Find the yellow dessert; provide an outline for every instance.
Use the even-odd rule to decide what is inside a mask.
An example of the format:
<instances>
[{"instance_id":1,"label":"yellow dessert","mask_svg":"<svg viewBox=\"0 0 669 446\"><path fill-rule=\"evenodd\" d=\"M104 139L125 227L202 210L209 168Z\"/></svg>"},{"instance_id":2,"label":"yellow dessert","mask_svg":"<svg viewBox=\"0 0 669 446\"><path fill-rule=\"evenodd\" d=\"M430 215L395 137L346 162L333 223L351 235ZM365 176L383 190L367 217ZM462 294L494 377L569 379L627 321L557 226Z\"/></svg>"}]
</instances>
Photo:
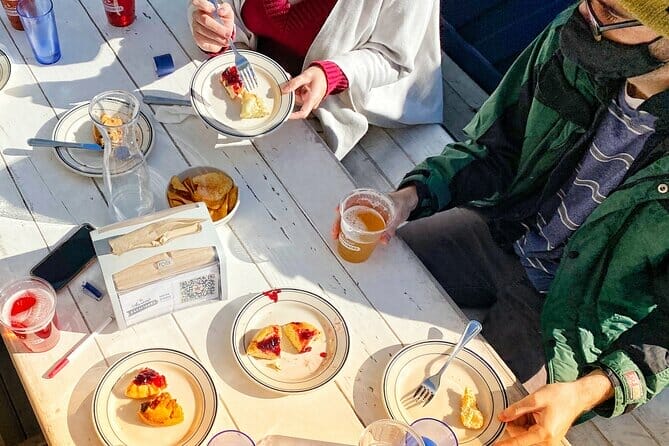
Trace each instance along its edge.
<instances>
[{"instance_id":1,"label":"yellow dessert","mask_svg":"<svg viewBox=\"0 0 669 446\"><path fill-rule=\"evenodd\" d=\"M461 398L461 409L460 416L462 423L466 428L475 429L480 429L484 423L484 418L482 413L478 408L476 402L476 398L472 390L467 386Z\"/></svg>"},{"instance_id":2,"label":"yellow dessert","mask_svg":"<svg viewBox=\"0 0 669 446\"><path fill-rule=\"evenodd\" d=\"M169 426L177 424L183 421L184 417L183 410L176 400L171 398L171 396L168 392L164 392L150 402L142 403L138 415L141 421L152 426Z\"/></svg>"},{"instance_id":3,"label":"yellow dessert","mask_svg":"<svg viewBox=\"0 0 669 446\"><path fill-rule=\"evenodd\" d=\"M287 324L283 325L283 331L286 336L299 353L307 352L311 350L310 343L321 333L315 326L305 322L292 322Z\"/></svg>"},{"instance_id":4,"label":"yellow dessert","mask_svg":"<svg viewBox=\"0 0 669 446\"><path fill-rule=\"evenodd\" d=\"M266 107L263 101L256 95L246 90L243 90L241 96L242 109L241 110L240 116L242 119L257 118L261 118L270 114Z\"/></svg>"},{"instance_id":5,"label":"yellow dessert","mask_svg":"<svg viewBox=\"0 0 669 446\"><path fill-rule=\"evenodd\" d=\"M259 330L253 338L247 348L247 354L260 359L268 359L272 360L280 357L281 347L280 327L277 325L270 325Z\"/></svg>"}]
</instances>

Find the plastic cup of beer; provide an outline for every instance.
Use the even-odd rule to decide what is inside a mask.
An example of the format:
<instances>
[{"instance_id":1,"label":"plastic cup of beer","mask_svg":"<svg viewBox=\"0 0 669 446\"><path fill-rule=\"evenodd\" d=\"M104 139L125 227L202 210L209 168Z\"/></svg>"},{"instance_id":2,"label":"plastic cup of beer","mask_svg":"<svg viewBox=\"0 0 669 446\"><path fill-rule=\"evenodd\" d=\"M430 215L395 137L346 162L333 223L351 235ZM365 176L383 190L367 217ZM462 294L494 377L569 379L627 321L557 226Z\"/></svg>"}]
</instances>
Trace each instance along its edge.
<instances>
[{"instance_id":1,"label":"plastic cup of beer","mask_svg":"<svg viewBox=\"0 0 669 446\"><path fill-rule=\"evenodd\" d=\"M36 277L28 277L8 283L0 290L0 322L12 332L25 346L29 350L33 352L42 352L53 348L57 343L60 337L60 332L54 323L56 315L56 292L48 282Z\"/></svg>"},{"instance_id":2,"label":"plastic cup of beer","mask_svg":"<svg viewBox=\"0 0 669 446\"><path fill-rule=\"evenodd\" d=\"M344 260L354 263L361 263L369 258L387 227L395 217L396 210L393 201L386 195L372 189L355 189L339 205L340 217L340 233L338 239L338 252Z\"/></svg>"},{"instance_id":3,"label":"plastic cup of beer","mask_svg":"<svg viewBox=\"0 0 669 446\"><path fill-rule=\"evenodd\" d=\"M394 420L386 419L382 419L373 422L365 429L359 439L358 446L425 446L423 439L413 428L403 423Z\"/></svg>"}]
</instances>

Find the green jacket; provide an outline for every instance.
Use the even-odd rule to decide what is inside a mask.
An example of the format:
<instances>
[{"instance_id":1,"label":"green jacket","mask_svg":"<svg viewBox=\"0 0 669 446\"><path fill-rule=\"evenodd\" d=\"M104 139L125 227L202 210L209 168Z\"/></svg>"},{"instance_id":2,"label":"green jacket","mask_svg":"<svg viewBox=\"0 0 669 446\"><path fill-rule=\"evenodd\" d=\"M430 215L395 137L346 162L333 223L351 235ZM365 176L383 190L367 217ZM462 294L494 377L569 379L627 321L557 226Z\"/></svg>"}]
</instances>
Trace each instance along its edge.
<instances>
[{"instance_id":1,"label":"green jacket","mask_svg":"<svg viewBox=\"0 0 669 446\"><path fill-rule=\"evenodd\" d=\"M614 403L595 410L606 417L622 414L647 401L669 384L669 91L648 99L641 108L658 117L655 132L617 190L609 195L570 238L546 299L541 320L549 382L575 380L595 367L605 369L615 386ZM502 244L514 241L524 232L520 223L532 221L542 200L553 195L574 171L613 96L619 92L624 80L603 84L595 82L583 69L564 57L559 49L559 30L573 12L571 8L559 16L516 61L498 87L464 131L470 139L448 145L440 155L427 159L406 175L400 187L411 184L417 187L420 202L409 218L419 218L460 205L476 206L489 217L492 234Z\"/></svg>"}]
</instances>

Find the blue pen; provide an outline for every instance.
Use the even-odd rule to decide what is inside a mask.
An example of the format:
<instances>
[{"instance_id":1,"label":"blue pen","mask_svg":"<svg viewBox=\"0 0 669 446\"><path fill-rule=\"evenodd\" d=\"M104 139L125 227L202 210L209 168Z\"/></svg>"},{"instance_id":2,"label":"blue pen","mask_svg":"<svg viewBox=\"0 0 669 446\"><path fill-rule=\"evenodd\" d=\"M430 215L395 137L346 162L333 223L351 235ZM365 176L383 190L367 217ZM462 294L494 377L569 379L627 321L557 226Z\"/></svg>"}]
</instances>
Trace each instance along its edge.
<instances>
[{"instance_id":1,"label":"blue pen","mask_svg":"<svg viewBox=\"0 0 669 446\"><path fill-rule=\"evenodd\" d=\"M100 291L94 286L88 282L83 282L82 287L90 296L99 301L102 299L103 295L104 294Z\"/></svg>"}]
</instances>

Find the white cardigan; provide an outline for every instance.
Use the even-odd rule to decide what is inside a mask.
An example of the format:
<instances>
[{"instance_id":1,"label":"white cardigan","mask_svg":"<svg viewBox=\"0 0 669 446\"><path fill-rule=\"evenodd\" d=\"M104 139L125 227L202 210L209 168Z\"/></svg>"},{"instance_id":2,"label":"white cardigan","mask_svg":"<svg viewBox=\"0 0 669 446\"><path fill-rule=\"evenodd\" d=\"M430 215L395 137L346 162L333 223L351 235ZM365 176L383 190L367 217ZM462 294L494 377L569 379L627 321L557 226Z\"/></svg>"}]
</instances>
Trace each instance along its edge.
<instances>
[{"instance_id":1,"label":"white cardigan","mask_svg":"<svg viewBox=\"0 0 669 446\"><path fill-rule=\"evenodd\" d=\"M435 0L338 0L308 51L304 63L304 69L313 61L330 60L336 63L348 77L349 87L344 93L328 96L314 113L322 123L326 141L338 159L342 159L367 131L369 124L385 127L400 127L404 125L424 123L440 123L442 119L441 53L439 39L439 3ZM256 37L245 28L241 19L241 8L246 0L226 0L235 10L237 30L235 39L251 48L256 48ZM188 22L193 10L189 9Z\"/></svg>"}]
</instances>

